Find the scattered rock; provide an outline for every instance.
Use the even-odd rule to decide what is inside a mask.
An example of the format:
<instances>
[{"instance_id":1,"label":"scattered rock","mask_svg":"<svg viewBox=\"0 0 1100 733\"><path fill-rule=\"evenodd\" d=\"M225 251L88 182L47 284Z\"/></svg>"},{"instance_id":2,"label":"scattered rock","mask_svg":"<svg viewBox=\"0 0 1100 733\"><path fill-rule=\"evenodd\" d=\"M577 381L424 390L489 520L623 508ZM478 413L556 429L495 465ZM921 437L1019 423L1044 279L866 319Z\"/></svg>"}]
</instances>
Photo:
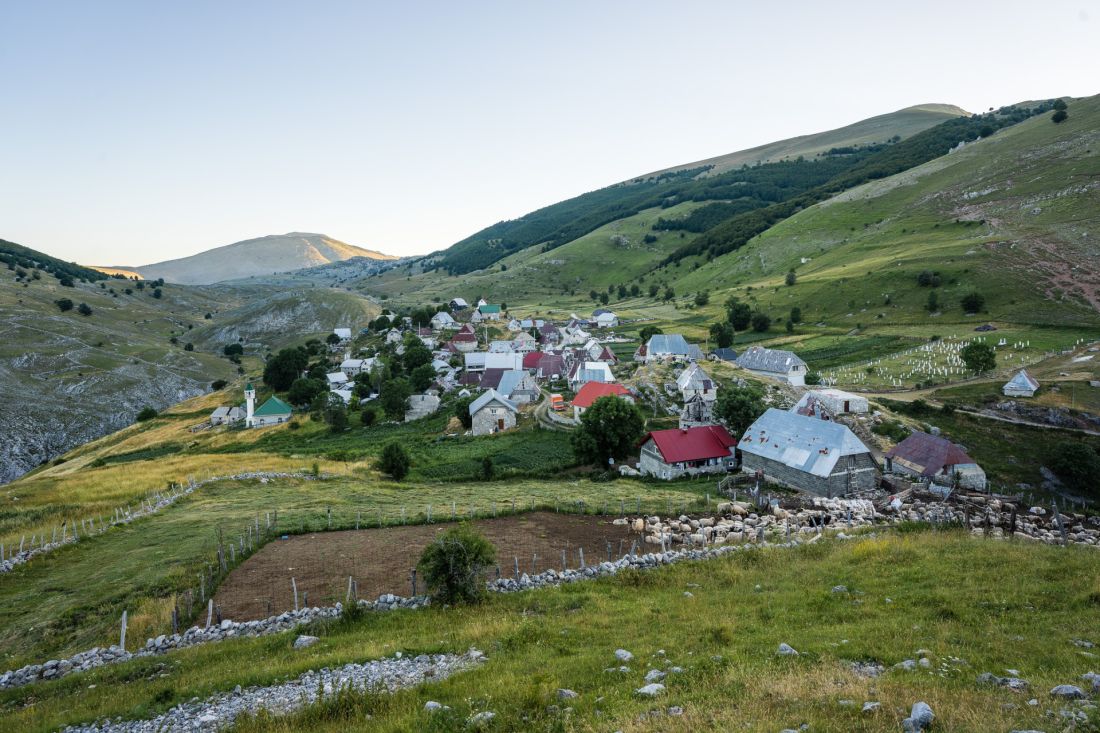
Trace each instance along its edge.
<instances>
[{"instance_id":1,"label":"scattered rock","mask_svg":"<svg viewBox=\"0 0 1100 733\"><path fill-rule=\"evenodd\" d=\"M614 653L617 660L621 662L629 662L634 659L634 655L630 652L624 649L617 649Z\"/></svg>"},{"instance_id":2,"label":"scattered rock","mask_svg":"<svg viewBox=\"0 0 1100 733\"><path fill-rule=\"evenodd\" d=\"M557 690L557 696L559 700L574 699L579 697L579 694L571 689L562 688Z\"/></svg>"},{"instance_id":3,"label":"scattered rock","mask_svg":"<svg viewBox=\"0 0 1100 733\"><path fill-rule=\"evenodd\" d=\"M786 656L798 656L800 653L786 643L782 643L778 645L777 655Z\"/></svg>"},{"instance_id":4,"label":"scattered rock","mask_svg":"<svg viewBox=\"0 0 1100 733\"><path fill-rule=\"evenodd\" d=\"M665 689L665 685L658 683L651 683L637 689L636 694L645 697L655 697L662 693Z\"/></svg>"},{"instance_id":5,"label":"scattered rock","mask_svg":"<svg viewBox=\"0 0 1100 733\"><path fill-rule=\"evenodd\" d=\"M913 705L911 711L910 716L903 721L903 730L909 733L918 733L929 728L931 726L935 716L931 708L927 703L920 701Z\"/></svg>"},{"instance_id":6,"label":"scattered rock","mask_svg":"<svg viewBox=\"0 0 1100 733\"><path fill-rule=\"evenodd\" d=\"M876 701L866 701L862 707L861 712L865 713L869 713L876 712L881 708L881 703Z\"/></svg>"},{"instance_id":7,"label":"scattered rock","mask_svg":"<svg viewBox=\"0 0 1100 733\"><path fill-rule=\"evenodd\" d=\"M1085 692L1079 687L1074 685L1063 684L1055 687L1049 692L1052 697L1063 699L1083 699L1087 697Z\"/></svg>"},{"instance_id":8,"label":"scattered rock","mask_svg":"<svg viewBox=\"0 0 1100 733\"><path fill-rule=\"evenodd\" d=\"M293 644L293 649L303 649L312 646L321 640L317 637L308 635L299 635L295 640Z\"/></svg>"}]
</instances>

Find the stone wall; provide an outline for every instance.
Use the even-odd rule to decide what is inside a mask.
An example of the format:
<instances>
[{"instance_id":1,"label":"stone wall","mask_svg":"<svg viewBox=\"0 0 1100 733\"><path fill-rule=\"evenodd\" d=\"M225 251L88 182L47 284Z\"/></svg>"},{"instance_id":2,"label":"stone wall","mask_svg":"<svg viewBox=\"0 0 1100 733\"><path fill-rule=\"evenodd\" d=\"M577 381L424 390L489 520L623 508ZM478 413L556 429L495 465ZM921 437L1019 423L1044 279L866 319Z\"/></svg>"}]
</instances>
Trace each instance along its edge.
<instances>
[{"instance_id":1,"label":"stone wall","mask_svg":"<svg viewBox=\"0 0 1100 733\"><path fill-rule=\"evenodd\" d=\"M744 472L753 473L760 469L768 479L793 488L828 497L844 495L850 491L864 491L876 488L878 481L877 467L869 454L863 454L853 457L854 465L851 477L851 486L844 456L838 462L835 472L828 477L822 477L790 467L778 461L744 452L742 466Z\"/></svg>"}]
</instances>

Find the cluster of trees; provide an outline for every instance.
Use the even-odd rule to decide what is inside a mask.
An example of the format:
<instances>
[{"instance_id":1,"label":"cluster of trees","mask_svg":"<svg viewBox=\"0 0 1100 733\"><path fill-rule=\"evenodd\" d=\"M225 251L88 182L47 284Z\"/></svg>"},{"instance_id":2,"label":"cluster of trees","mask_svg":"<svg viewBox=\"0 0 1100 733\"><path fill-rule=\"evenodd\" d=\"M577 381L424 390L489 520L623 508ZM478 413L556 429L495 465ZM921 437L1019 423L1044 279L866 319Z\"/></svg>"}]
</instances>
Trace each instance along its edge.
<instances>
[{"instance_id":1,"label":"cluster of trees","mask_svg":"<svg viewBox=\"0 0 1100 733\"><path fill-rule=\"evenodd\" d=\"M1063 122L1068 118L1067 105L1063 100L1059 99L1053 102L1052 107L1055 110L1050 119L1056 124Z\"/></svg>"},{"instance_id":2,"label":"cluster of trees","mask_svg":"<svg viewBox=\"0 0 1100 733\"><path fill-rule=\"evenodd\" d=\"M992 371L996 366L996 354L993 347L985 343L976 341L969 344L961 350L960 356L968 370L978 375Z\"/></svg>"},{"instance_id":3,"label":"cluster of trees","mask_svg":"<svg viewBox=\"0 0 1100 733\"><path fill-rule=\"evenodd\" d=\"M50 274L67 286L74 286L74 281L91 282L109 279L107 275L101 272L72 263L63 261L6 240L0 239L0 262L4 263L8 270L15 271L20 268L34 276L34 271L43 271Z\"/></svg>"},{"instance_id":4,"label":"cluster of trees","mask_svg":"<svg viewBox=\"0 0 1100 733\"><path fill-rule=\"evenodd\" d=\"M724 304L728 322L735 331L746 331L750 329L762 333L768 331L771 325L771 318L762 311L754 310L748 304L741 302L736 296L730 296Z\"/></svg>"}]
</instances>

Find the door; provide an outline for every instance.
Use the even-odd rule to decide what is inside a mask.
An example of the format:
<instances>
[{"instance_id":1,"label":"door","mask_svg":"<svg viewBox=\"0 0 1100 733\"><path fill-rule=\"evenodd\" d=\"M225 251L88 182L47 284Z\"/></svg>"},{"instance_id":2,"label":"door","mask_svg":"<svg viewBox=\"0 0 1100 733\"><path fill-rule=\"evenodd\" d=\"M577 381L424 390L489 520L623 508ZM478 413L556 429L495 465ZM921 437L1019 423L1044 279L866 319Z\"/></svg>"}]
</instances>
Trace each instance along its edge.
<instances>
[{"instance_id":1,"label":"door","mask_svg":"<svg viewBox=\"0 0 1100 733\"><path fill-rule=\"evenodd\" d=\"M844 412L846 413L850 412L850 401L846 400L844 402Z\"/></svg>"},{"instance_id":2,"label":"door","mask_svg":"<svg viewBox=\"0 0 1100 733\"><path fill-rule=\"evenodd\" d=\"M502 432L505 428L504 419L502 418L498 418L497 425L497 429Z\"/></svg>"}]
</instances>

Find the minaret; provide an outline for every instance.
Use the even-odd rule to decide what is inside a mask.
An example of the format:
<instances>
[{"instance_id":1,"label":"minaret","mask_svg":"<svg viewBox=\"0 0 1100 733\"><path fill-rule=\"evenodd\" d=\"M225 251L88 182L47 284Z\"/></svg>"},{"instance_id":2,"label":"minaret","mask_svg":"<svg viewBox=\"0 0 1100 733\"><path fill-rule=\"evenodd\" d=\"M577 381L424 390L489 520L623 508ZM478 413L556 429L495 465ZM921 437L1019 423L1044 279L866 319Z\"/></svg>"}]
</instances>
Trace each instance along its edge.
<instances>
[{"instance_id":1,"label":"minaret","mask_svg":"<svg viewBox=\"0 0 1100 733\"><path fill-rule=\"evenodd\" d=\"M254 426L254 417L255 399L256 393L251 383L248 383L245 388L244 392L246 400L246 427L250 428Z\"/></svg>"}]
</instances>

